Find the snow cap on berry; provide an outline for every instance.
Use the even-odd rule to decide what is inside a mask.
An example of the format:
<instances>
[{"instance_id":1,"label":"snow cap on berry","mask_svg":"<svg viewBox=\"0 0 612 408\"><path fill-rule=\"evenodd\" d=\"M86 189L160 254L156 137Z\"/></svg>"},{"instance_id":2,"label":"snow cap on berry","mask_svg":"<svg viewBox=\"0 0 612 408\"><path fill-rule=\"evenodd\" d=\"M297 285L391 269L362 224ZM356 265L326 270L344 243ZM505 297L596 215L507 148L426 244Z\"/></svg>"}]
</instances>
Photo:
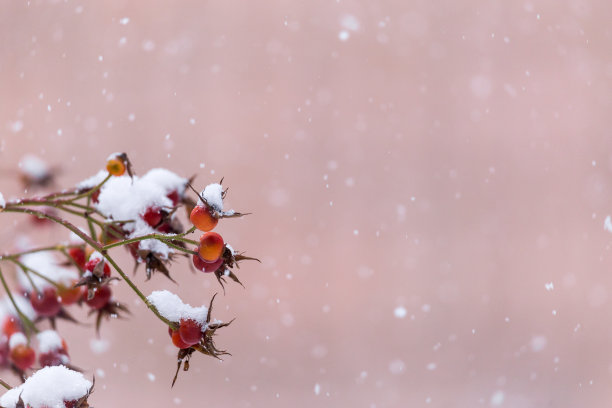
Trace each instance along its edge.
<instances>
[{"instance_id":1,"label":"snow cap on berry","mask_svg":"<svg viewBox=\"0 0 612 408\"><path fill-rule=\"evenodd\" d=\"M73 401L78 400L86 396L90 393L93 384L88 380L84 378L83 374L69 369L60 365L40 369L27 379L25 383L6 392L0 399L0 406L7 408L17 408L20 396L25 405L32 408L55 407L65 407L65 401Z\"/></svg>"},{"instance_id":2,"label":"snow cap on berry","mask_svg":"<svg viewBox=\"0 0 612 408\"><path fill-rule=\"evenodd\" d=\"M206 306L194 307L188 304L186 304L175 294L166 290L152 292L147 298L156 308L161 315L170 321L177 323L182 319L189 320L187 319L193 320L202 325L202 331L205 331L208 309Z\"/></svg>"},{"instance_id":3,"label":"snow cap on berry","mask_svg":"<svg viewBox=\"0 0 612 408\"><path fill-rule=\"evenodd\" d=\"M209 206L214 210L218 212L223 212L223 187L218 183L214 183L206 186L204 190L201 193L201 195ZM202 205L202 200L199 200L199 204Z\"/></svg>"},{"instance_id":4,"label":"snow cap on berry","mask_svg":"<svg viewBox=\"0 0 612 408\"><path fill-rule=\"evenodd\" d=\"M27 340L26 336L22 333L21 332L17 332L17 333L12 334L9 340L9 347L11 350L18 346L19 345L27 345Z\"/></svg>"},{"instance_id":5,"label":"snow cap on berry","mask_svg":"<svg viewBox=\"0 0 612 408\"><path fill-rule=\"evenodd\" d=\"M46 353L57 350L64 350L63 340L55 330L46 330L37 334L38 346L40 353Z\"/></svg>"}]
</instances>

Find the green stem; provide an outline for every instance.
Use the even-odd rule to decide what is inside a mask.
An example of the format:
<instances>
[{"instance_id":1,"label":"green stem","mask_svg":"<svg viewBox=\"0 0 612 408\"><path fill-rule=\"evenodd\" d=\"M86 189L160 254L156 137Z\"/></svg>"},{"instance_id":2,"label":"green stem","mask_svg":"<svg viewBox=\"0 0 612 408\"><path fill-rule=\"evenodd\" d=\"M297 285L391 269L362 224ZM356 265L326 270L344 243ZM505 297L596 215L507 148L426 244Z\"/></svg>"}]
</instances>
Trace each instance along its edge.
<instances>
[{"instance_id":1,"label":"green stem","mask_svg":"<svg viewBox=\"0 0 612 408\"><path fill-rule=\"evenodd\" d=\"M196 241L184 238L180 235L176 235L172 236L154 233L142 236L128 239L118 242L106 245L101 249L106 250L116 247L121 246L148 239L155 239L163 242L167 244L169 243L165 241L179 241L188 243L194 245L198 245L200 244ZM192 252L181 248L185 252Z\"/></svg>"},{"instance_id":2,"label":"green stem","mask_svg":"<svg viewBox=\"0 0 612 408\"><path fill-rule=\"evenodd\" d=\"M83 193L80 194L70 199L69 201L74 201L80 199L80 198L89 197L92 195L102 187L112 176L111 174L108 174L104 180L97 185Z\"/></svg>"},{"instance_id":3,"label":"green stem","mask_svg":"<svg viewBox=\"0 0 612 408\"><path fill-rule=\"evenodd\" d=\"M0 379L0 385L7 389L8 390L12 389L14 387L11 387L8 383L7 384L4 380Z\"/></svg>"},{"instance_id":4,"label":"green stem","mask_svg":"<svg viewBox=\"0 0 612 408\"><path fill-rule=\"evenodd\" d=\"M40 218L44 218L49 219L63 226L73 232L97 251L102 251L103 247L99 243L95 241L77 227L69 222L50 214L45 214L45 213L27 208L16 208L11 204L7 204L3 211L6 212L24 213L36 216Z\"/></svg>"},{"instance_id":5,"label":"green stem","mask_svg":"<svg viewBox=\"0 0 612 408\"><path fill-rule=\"evenodd\" d=\"M102 253L106 260L116 269L119 274L123 279L152 312L162 321L169 326L174 330L178 328L176 324L170 321L160 314L156 307L151 303L149 301L146 297L131 280L121 269L113 259L104 251Z\"/></svg>"},{"instance_id":6,"label":"green stem","mask_svg":"<svg viewBox=\"0 0 612 408\"><path fill-rule=\"evenodd\" d=\"M39 272L27 266L21 262L15 259L11 259L11 261L21 268L26 274L31 273L37 276L46 281L50 284L57 288L59 288L60 285L51 279ZM40 292L35 286L33 282L29 279L31 284L38 293L40 293Z\"/></svg>"},{"instance_id":7,"label":"green stem","mask_svg":"<svg viewBox=\"0 0 612 408\"><path fill-rule=\"evenodd\" d=\"M0 268L0 279L3 286L12 304L20 318L27 324L34 333L38 333L39 331L31 320L19 309L7 284L4 276Z\"/></svg>"},{"instance_id":8,"label":"green stem","mask_svg":"<svg viewBox=\"0 0 612 408\"><path fill-rule=\"evenodd\" d=\"M0 256L0 261L4 260L17 259L22 256L34 253L48 251L61 250L67 248L78 246L81 246L76 244L74 245L57 245L53 246L41 247L29 250L11 254L7 254Z\"/></svg>"}]
</instances>

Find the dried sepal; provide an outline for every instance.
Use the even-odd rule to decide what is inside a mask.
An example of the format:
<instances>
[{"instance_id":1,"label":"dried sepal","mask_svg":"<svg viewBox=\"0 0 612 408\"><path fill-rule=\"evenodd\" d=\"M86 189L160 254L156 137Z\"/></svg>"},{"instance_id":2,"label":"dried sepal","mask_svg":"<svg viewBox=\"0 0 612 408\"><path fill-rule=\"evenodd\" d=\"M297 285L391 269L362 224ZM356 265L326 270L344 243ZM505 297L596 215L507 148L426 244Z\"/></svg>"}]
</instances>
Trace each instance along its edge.
<instances>
[{"instance_id":1,"label":"dried sepal","mask_svg":"<svg viewBox=\"0 0 612 408\"><path fill-rule=\"evenodd\" d=\"M124 304L110 300L106 305L99 309L93 309L88 312L88 316L91 316L92 314L96 314L96 333L98 336L103 318L110 319L111 317L116 318L123 318L122 314L130 314L129 310Z\"/></svg>"}]
</instances>

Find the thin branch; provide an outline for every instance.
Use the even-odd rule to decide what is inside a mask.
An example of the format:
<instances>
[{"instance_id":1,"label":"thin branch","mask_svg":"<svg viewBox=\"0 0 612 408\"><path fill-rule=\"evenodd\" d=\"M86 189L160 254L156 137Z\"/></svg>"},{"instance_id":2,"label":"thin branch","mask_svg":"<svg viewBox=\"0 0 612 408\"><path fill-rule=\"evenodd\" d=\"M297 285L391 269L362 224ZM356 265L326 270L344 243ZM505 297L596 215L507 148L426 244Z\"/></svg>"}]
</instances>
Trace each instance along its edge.
<instances>
[{"instance_id":1,"label":"thin branch","mask_svg":"<svg viewBox=\"0 0 612 408\"><path fill-rule=\"evenodd\" d=\"M39 331L31 320L19 309L7 284L4 276L0 268L0 280L12 304L19 316L34 333L38 333Z\"/></svg>"}]
</instances>

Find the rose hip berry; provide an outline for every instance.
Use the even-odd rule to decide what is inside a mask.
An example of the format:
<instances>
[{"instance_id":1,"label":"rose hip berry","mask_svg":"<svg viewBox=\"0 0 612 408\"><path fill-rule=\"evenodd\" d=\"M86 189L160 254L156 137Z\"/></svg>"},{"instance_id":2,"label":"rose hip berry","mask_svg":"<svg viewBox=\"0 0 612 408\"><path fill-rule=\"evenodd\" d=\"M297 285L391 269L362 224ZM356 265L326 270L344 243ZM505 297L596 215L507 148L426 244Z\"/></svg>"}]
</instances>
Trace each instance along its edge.
<instances>
[{"instance_id":1,"label":"rose hip berry","mask_svg":"<svg viewBox=\"0 0 612 408\"><path fill-rule=\"evenodd\" d=\"M34 349L30 347L25 344L19 344L12 349L11 349L9 354L10 358L14 365L18 367L20 370L24 371L28 369L34 365L36 358Z\"/></svg>"},{"instance_id":2,"label":"rose hip berry","mask_svg":"<svg viewBox=\"0 0 612 408\"><path fill-rule=\"evenodd\" d=\"M154 206L146 209L146 210L141 216L144 221L150 226L155 227L160 224L162 220L162 215L161 210L158 206Z\"/></svg>"},{"instance_id":3,"label":"rose hip berry","mask_svg":"<svg viewBox=\"0 0 612 408\"><path fill-rule=\"evenodd\" d=\"M109 174L110 174L117 177L121 176L125 173L126 169L126 165L125 164L120 158L114 157L116 158L111 158L107 163L106 168Z\"/></svg>"},{"instance_id":4,"label":"rose hip berry","mask_svg":"<svg viewBox=\"0 0 612 408\"><path fill-rule=\"evenodd\" d=\"M85 250L81 247L73 247L68 250L68 253L70 256L74 261L80 268L84 268L86 261L86 255Z\"/></svg>"},{"instance_id":5,"label":"rose hip berry","mask_svg":"<svg viewBox=\"0 0 612 408\"><path fill-rule=\"evenodd\" d=\"M100 309L107 305L111 297L112 291L108 285L103 285L95 289L94 295L92 299L86 300L87 305L96 310Z\"/></svg>"},{"instance_id":6,"label":"rose hip berry","mask_svg":"<svg viewBox=\"0 0 612 408\"><path fill-rule=\"evenodd\" d=\"M173 206L177 206L180 200L180 197L178 191L174 190L168 194L167 195L166 197L172 201Z\"/></svg>"},{"instance_id":7,"label":"rose hip berry","mask_svg":"<svg viewBox=\"0 0 612 408\"><path fill-rule=\"evenodd\" d=\"M223 239L219 233L213 232L205 232L200 238L200 245L198 248L198 252L202 260L209 262L213 262L218 260L222 253L224 248L224 243Z\"/></svg>"},{"instance_id":8,"label":"rose hip berry","mask_svg":"<svg viewBox=\"0 0 612 408\"><path fill-rule=\"evenodd\" d=\"M85 265L85 269L88 271L93 273L95 268L98 263L102 261L100 258L93 258L88 261ZM110 277L111 272L108 263L105 262L103 269L103 277Z\"/></svg>"},{"instance_id":9,"label":"rose hip berry","mask_svg":"<svg viewBox=\"0 0 612 408\"><path fill-rule=\"evenodd\" d=\"M61 308L61 304L58 299L58 295L56 289L52 287L48 287L44 289L41 294L35 291L31 292L30 297L30 301L33 308L39 316L48 317L56 316L59 312Z\"/></svg>"},{"instance_id":10,"label":"rose hip berry","mask_svg":"<svg viewBox=\"0 0 612 408\"><path fill-rule=\"evenodd\" d=\"M18 332L22 332L23 330L21 323L18 318L8 315L4 320L2 327L2 332L6 337L7 339L11 337L11 335Z\"/></svg>"},{"instance_id":11,"label":"rose hip berry","mask_svg":"<svg viewBox=\"0 0 612 408\"><path fill-rule=\"evenodd\" d=\"M169 327L169 333L171 337L172 341L172 342L177 348L184 349L190 348L192 344L188 344L186 343L182 340L178 330L174 331L173 331Z\"/></svg>"},{"instance_id":12,"label":"rose hip berry","mask_svg":"<svg viewBox=\"0 0 612 408\"><path fill-rule=\"evenodd\" d=\"M183 343L191 345L197 344L200 340L202 333L201 331L202 327L199 323L191 319L181 319L178 332Z\"/></svg>"},{"instance_id":13,"label":"rose hip berry","mask_svg":"<svg viewBox=\"0 0 612 408\"><path fill-rule=\"evenodd\" d=\"M193 254L193 264L195 268L201 271L206 273L215 272L223 263L223 258L220 258L215 261L211 262L204 261L198 254Z\"/></svg>"},{"instance_id":14,"label":"rose hip berry","mask_svg":"<svg viewBox=\"0 0 612 408\"><path fill-rule=\"evenodd\" d=\"M52 366L65 365L70 361L65 341L62 338L62 347L54 350L51 350L45 353L40 353L39 358L39 362L41 366Z\"/></svg>"},{"instance_id":15,"label":"rose hip berry","mask_svg":"<svg viewBox=\"0 0 612 408\"><path fill-rule=\"evenodd\" d=\"M194 207L190 215L190 220L195 227L199 230L205 232L212 231L210 230L214 229L218 222L217 218L213 217L212 213L210 209L206 204L202 205L201 204Z\"/></svg>"}]
</instances>

